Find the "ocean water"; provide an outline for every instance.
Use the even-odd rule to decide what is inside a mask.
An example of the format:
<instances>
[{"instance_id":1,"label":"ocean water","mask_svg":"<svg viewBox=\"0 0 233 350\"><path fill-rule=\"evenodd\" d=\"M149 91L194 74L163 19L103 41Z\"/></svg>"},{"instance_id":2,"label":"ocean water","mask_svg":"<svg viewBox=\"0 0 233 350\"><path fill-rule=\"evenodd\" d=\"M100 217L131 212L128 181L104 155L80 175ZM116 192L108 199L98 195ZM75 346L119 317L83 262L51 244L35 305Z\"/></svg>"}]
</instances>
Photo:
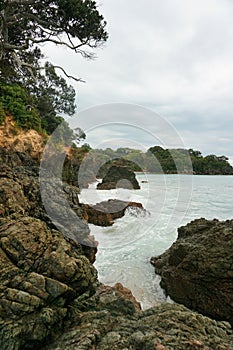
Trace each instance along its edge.
<instances>
[{"instance_id":1,"label":"ocean water","mask_svg":"<svg viewBox=\"0 0 233 350\"><path fill-rule=\"evenodd\" d=\"M177 228L197 218L204 217L208 219L216 218L222 220L233 218L233 176L209 176L137 174L137 178L141 186L141 190L127 190L121 189L101 191L96 189L96 183L81 191L80 200L85 203L94 204L111 198L115 198L130 201L141 202L148 213L137 213L133 210L128 210L123 218L119 219L110 227L101 227L90 225L91 232L99 243L97 258L95 265L98 271L100 282L111 285L120 282L131 290L144 309L152 306L161 301L171 301L165 295L159 284L161 278L155 274L153 267L149 262L150 258L164 252L177 239Z\"/></svg>"}]
</instances>

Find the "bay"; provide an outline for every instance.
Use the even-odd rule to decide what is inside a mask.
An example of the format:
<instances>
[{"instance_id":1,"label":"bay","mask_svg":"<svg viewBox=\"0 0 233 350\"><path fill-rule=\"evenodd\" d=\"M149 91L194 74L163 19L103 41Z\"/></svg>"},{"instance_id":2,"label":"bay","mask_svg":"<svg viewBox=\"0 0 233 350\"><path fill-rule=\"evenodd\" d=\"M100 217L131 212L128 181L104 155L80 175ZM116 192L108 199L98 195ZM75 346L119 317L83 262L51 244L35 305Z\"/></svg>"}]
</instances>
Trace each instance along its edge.
<instances>
[{"instance_id":1,"label":"bay","mask_svg":"<svg viewBox=\"0 0 233 350\"><path fill-rule=\"evenodd\" d=\"M153 267L149 263L150 257L163 253L177 239L177 228L195 219L202 217L209 219L216 218L220 220L233 219L233 176L169 175L146 174L138 173L137 178L141 186L141 190L130 190L120 189L104 191L96 190L96 183L81 191L80 200L85 203L94 204L112 198L142 203L147 212L136 215L134 210L128 210L124 217L115 221L114 225L110 227L101 227L90 225L91 232L99 243L97 257L95 264L99 274L99 278L103 283L111 285L120 282L131 290L144 309L152 306L161 301L171 301L164 294L159 285L160 277L155 275Z\"/></svg>"}]
</instances>

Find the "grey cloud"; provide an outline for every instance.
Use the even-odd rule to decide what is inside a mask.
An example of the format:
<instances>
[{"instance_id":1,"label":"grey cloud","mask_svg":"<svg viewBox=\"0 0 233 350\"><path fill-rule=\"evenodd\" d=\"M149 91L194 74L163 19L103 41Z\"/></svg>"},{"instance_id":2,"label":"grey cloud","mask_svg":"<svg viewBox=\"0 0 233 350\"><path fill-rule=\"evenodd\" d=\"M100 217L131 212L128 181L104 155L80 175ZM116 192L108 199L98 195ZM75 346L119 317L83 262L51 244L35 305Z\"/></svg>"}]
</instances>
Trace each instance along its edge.
<instances>
[{"instance_id":1,"label":"grey cloud","mask_svg":"<svg viewBox=\"0 0 233 350\"><path fill-rule=\"evenodd\" d=\"M97 51L98 58L94 61L87 61L66 50L59 50L48 45L45 49L54 63L63 65L69 73L80 76L86 80L87 84L73 84L77 90L77 100L80 111L95 105L117 102L138 104L152 109L173 124L173 126L190 147L198 148L204 153L224 153L229 156L233 153L231 142L222 141L232 133L233 87L233 29L232 25L233 9L233 3L228 0L188 0L166 0L162 2L158 0L146 0L142 2L130 0L103 0L99 8L107 20L110 37L104 48ZM113 115L102 116L96 113L90 117L89 126L114 120ZM155 132L153 122L143 119L141 115L134 113L134 119L135 123ZM145 144L154 141L138 134L134 131L135 138L141 137L141 143ZM99 131L100 142L104 134ZM98 135L94 135L97 143ZM104 136L108 133L106 128Z\"/></svg>"}]
</instances>

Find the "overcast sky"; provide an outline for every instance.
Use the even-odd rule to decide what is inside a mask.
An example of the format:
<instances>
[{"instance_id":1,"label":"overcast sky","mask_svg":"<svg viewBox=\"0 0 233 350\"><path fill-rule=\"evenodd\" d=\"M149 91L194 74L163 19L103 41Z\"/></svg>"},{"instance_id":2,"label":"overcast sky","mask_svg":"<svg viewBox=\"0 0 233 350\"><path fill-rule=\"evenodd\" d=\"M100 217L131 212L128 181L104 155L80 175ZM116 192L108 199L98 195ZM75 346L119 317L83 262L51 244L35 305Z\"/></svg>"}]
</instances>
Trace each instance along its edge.
<instances>
[{"instance_id":1,"label":"overcast sky","mask_svg":"<svg viewBox=\"0 0 233 350\"><path fill-rule=\"evenodd\" d=\"M157 144L179 147L183 143L186 148L199 149L204 155L208 154L227 155L233 163L233 21L233 1L227 0L101 0L99 10L106 19L109 38L104 47L96 51L97 58L93 61L88 61L66 49L59 49L51 45L46 48L46 53L53 63L62 65L68 72L85 80L86 84L70 82L77 91L78 112L91 108L90 112L80 112L80 123L90 117L89 124L85 131L90 131L88 141L93 146L104 146L111 139L116 143L118 139L121 147L129 138L131 145L136 142L135 147L142 145L142 149ZM170 130L162 135L156 126L160 122ZM124 123L134 125L126 131ZM127 104L125 112L122 111L122 103ZM120 103L119 113L115 103ZM114 103L111 114L111 106L105 105ZM90 108L104 104L104 107Z\"/></svg>"}]
</instances>

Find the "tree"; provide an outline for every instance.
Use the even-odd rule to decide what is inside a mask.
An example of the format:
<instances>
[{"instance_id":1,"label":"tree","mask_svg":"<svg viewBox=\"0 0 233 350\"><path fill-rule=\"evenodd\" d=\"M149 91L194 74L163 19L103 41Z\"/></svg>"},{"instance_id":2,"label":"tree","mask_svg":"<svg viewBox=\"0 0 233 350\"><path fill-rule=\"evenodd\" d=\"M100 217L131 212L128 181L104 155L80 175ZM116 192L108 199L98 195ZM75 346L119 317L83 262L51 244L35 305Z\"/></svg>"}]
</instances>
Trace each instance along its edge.
<instances>
[{"instance_id":1,"label":"tree","mask_svg":"<svg viewBox=\"0 0 233 350\"><path fill-rule=\"evenodd\" d=\"M57 75L56 70L61 69L65 76L81 82L81 79L69 76L62 67L55 66L48 62L42 64L43 54L39 46L44 43L48 42L67 47L71 50L88 58L92 57L94 53L87 50L95 48L105 42L107 38L105 27L106 23L103 18L98 12L96 2L92 0L46 0L42 2L38 0L0 0L0 88L11 92L11 87L14 86L14 91L27 92L29 97L22 99L18 94L14 95L20 105L15 109L19 115L18 121L20 126L35 127L34 122L38 116L42 119L36 124L37 129L44 128L48 133L52 133L63 120L60 114L73 115L75 111L75 91L72 86L68 85L65 79ZM9 103L6 93L0 103L0 122L4 120L4 109L12 114L12 107ZM23 104L25 100L29 100L28 106ZM32 119L30 111L35 111ZM23 118L19 116L22 110Z\"/></svg>"},{"instance_id":2,"label":"tree","mask_svg":"<svg viewBox=\"0 0 233 350\"><path fill-rule=\"evenodd\" d=\"M98 12L96 2L92 0L46 0L42 1L38 0L0 0L0 65L1 75L5 73L12 76L12 72L14 72L22 77L26 74L32 75L36 77L38 70L43 68L37 61L43 59L43 55L38 45L47 42L51 42L57 45L65 46L74 51L86 57L91 58L93 54L87 48L96 48L107 40L107 34L105 30L106 23L103 18ZM61 69L67 77L69 75L60 67L56 67Z\"/></svg>"},{"instance_id":3,"label":"tree","mask_svg":"<svg viewBox=\"0 0 233 350\"><path fill-rule=\"evenodd\" d=\"M72 86L68 86L65 79L57 75L54 68L48 61L45 65L45 74L39 74L36 81L29 79L27 86L28 92L35 97L34 102L34 107L38 112L41 118L42 127L49 133L53 132L63 119L57 116L63 114L70 116L72 116L75 112L76 107L75 102L75 91Z\"/></svg>"}]
</instances>

